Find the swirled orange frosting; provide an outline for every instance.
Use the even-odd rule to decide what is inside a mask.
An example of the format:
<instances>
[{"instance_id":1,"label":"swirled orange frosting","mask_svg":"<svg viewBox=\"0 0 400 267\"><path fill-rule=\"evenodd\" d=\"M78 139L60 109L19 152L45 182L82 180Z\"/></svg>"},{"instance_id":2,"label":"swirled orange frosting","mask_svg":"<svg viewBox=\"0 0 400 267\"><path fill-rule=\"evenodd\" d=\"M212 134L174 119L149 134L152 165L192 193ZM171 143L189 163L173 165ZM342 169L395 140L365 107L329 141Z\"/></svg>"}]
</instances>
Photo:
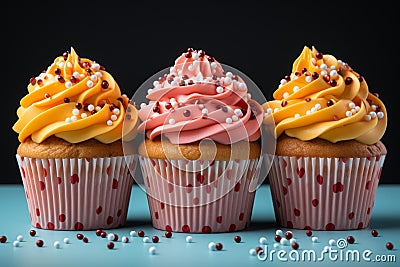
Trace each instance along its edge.
<instances>
[{"instance_id":1,"label":"swirled orange frosting","mask_svg":"<svg viewBox=\"0 0 400 267\"><path fill-rule=\"evenodd\" d=\"M135 107L129 103L128 97L121 93L119 86L112 76L106 71L104 67L92 60L79 57L72 47L70 52L66 52L61 56L57 57L47 70L42 72L39 76L31 78L27 88L29 93L21 99L20 106L17 111L18 119L12 129L19 134L18 138L21 143L30 136L34 142L40 143L50 136L54 135L71 143L76 143L91 139L95 139L103 143L110 143L122 138L123 120L131 120L129 129L124 129L124 140L132 140L136 134L137 111Z\"/></svg>"},{"instance_id":2,"label":"swirled orange frosting","mask_svg":"<svg viewBox=\"0 0 400 267\"><path fill-rule=\"evenodd\" d=\"M384 105L376 93L371 93L364 78L350 67L347 63L337 59L331 55L325 55L313 48L304 47L303 51L293 64L292 73L281 80L279 87L273 94L274 100L268 102L263 105L266 113L265 121L269 116L273 116L275 123L275 134L277 138L283 133L289 136L305 141L317 138L325 139L333 143L344 140L356 140L365 144L373 144L379 141L385 133L387 122L387 113Z\"/></svg>"}]
</instances>

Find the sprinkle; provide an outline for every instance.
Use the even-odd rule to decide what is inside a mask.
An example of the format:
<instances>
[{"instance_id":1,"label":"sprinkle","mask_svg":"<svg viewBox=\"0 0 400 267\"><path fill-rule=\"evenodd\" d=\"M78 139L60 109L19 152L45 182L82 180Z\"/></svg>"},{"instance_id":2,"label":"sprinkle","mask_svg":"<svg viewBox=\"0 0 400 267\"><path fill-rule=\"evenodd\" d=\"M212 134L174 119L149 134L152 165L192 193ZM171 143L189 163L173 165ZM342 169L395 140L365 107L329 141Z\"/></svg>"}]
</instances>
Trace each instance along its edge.
<instances>
[{"instance_id":1,"label":"sprinkle","mask_svg":"<svg viewBox=\"0 0 400 267\"><path fill-rule=\"evenodd\" d=\"M238 82L239 89L244 90L246 88L245 84L240 82L239 84Z\"/></svg>"},{"instance_id":2,"label":"sprinkle","mask_svg":"<svg viewBox=\"0 0 400 267\"><path fill-rule=\"evenodd\" d=\"M212 69L215 69L217 66L216 62L212 62L210 65Z\"/></svg>"},{"instance_id":3,"label":"sprinkle","mask_svg":"<svg viewBox=\"0 0 400 267\"><path fill-rule=\"evenodd\" d=\"M330 246L335 246L336 245L336 241L334 239L330 239L328 242Z\"/></svg>"},{"instance_id":4,"label":"sprinkle","mask_svg":"<svg viewBox=\"0 0 400 267\"><path fill-rule=\"evenodd\" d=\"M345 115L348 117L352 116L354 114L350 111L346 111Z\"/></svg>"},{"instance_id":5,"label":"sprinkle","mask_svg":"<svg viewBox=\"0 0 400 267\"><path fill-rule=\"evenodd\" d=\"M256 250L253 248L252 247L249 251L249 254L253 256L256 256L257 254Z\"/></svg>"},{"instance_id":6,"label":"sprinkle","mask_svg":"<svg viewBox=\"0 0 400 267\"><path fill-rule=\"evenodd\" d=\"M358 111L361 109L360 106L355 106L355 110Z\"/></svg>"},{"instance_id":7,"label":"sprinkle","mask_svg":"<svg viewBox=\"0 0 400 267\"><path fill-rule=\"evenodd\" d=\"M87 118L87 114L85 113L83 113L80 115L82 119Z\"/></svg>"},{"instance_id":8,"label":"sprinkle","mask_svg":"<svg viewBox=\"0 0 400 267\"><path fill-rule=\"evenodd\" d=\"M311 240L313 243L317 243L318 241L318 237L314 236L311 238Z\"/></svg>"},{"instance_id":9,"label":"sprinkle","mask_svg":"<svg viewBox=\"0 0 400 267\"><path fill-rule=\"evenodd\" d=\"M249 98L250 100L252 96L249 92L247 95L248 100Z\"/></svg>"},{"instance_id":10,"label":"sprinkle","mask_svg":"<svg viewBox=\"0 0 400 267\"><path fill-rule=\"evenodd\" d=\"M274 243L273 246L274 248L278 248L280 245L280 243Z\"/></svg>"},{"instance_id":11,"label":"sprinkle","mask_svg":"<svg viewBox=\"0 0 400 267\"><path fill-rule=\"evenodd\" d=\"M37 239L36 244L38 247L42 247L44 245L44 241L42 240L38 240Z\"/></svg>"},{"instance_id":12,"label":"sprinkle","mask_svg":"<svg viewBox=\"0 0 400 267\"><path fill-rule=\"evenodd\" d=\"M68 238L64 238L63 241L65 244L70 244L70 239Z\"/></svg>"},{"instance_id":13,"label":"sprinkle","mask_svg":"<svg viewBox=\"0 0 400 267\"><path fill-rule=\"evenodd\" d=\"M107 89L109 86L109 85L108 81L104 80L103 80L101 84L101 86L103 89ZM149 90L151 90L150 88Z\"/></svg>"},{"instance_id":14,"label":"sprinkle","mask_svg":"<svg viewBox=\"0 0 400 267\"><path fill-rule=\"evenodd\" d=\"M100 65L97 63L93 63L91 67L94 69L98 69L96 70L100 69Z\"/></svg>"},{"instance_id":15,"label":"sprinkle","mask_svg":"<svg viewBox=\"0 0 400 267\"><path fill-rule=\"evenodd\" d=\"M63 68L65 64L64 62L58 62L57 65L61 68Z\"/></svg>"},{"instance_id":16,"label":"sprinkle","mask_svg":"<svg viewBox=\"0 0 400 267\"><path fill-rule=\"evenodd\" d=\"M232 118L226 118L226 123L231 124L233 122Z\"/></svg>"},{"instance_id":17,"label":"sprinkle","mask_svg":"<svg viewBox=\"0 0 400 267\"><path fill-rule=\"evenodd\" d=\"M50 98L50 94L46 93L44 94L45 98Z\"/></svg>"},{"instance_id":18,"label":"sprinkle","mask_svg":"<svg viewBox=\"0 0 400 267\"><path fill-rule=\"evenodd\" d=\"M114 243L112 242L108 242L107 245L108 250L109 249L113 249L114 247Z\"/></svg>"},{"instance_id":19,"label":"sprinkle","mask_svg":"<svg viewBox=\"0 0 400 267\"><path fill-rule=\"evenodd\" d=\"M338 76L338 72L335 70L331 70L330 72L330 76L333 77L334 77Z\"/></svg>"},{"instance_id":20,"label":"sprinkle","mask_svg":"<svg viewBox=\"0 0 400 267\"><path fill-rule=\"evenodd\" d=\"M32 231L31 229L29 233L30 235L30 236L34 237L36 235L36 231L32 229Z\"/></svg>"},{"instance_id":21,"label":"sprinkle","mask_svg":"<svg viewBox=\"0 0 400 267\"><path fill-rule=\"evenodd\" d=\"M289 240L285 238L283 238L280 240L280 244L283 245L288 245L289 244Z\"/></svg>"},{"instance_id":22,"label":"sprinkle","mask_svg":"<svg viewBox=\"0 0 400 267\"><path fill-rule=\"evenodd\" d=\"M323 76L323 77L327 75L327 71L323 70L322 72L321 70L321 76Z\"/></svg>"},{"instance_id":23,"label":"sprinkle","mask_svg":"<svg viewBox=\"0 0 400 267\"><path fill-rule=\"evenodd\" d=\"M74 115L72 116L71 117L71 122L77 121L77 117Z\"/></svg>"},{"instance_id":24,"label":"sprinkle","mask_svg":"<svg viewBox=\"0 0 400 267\"><path fill-rule=\"evenodd\" d=\"M155 246L151 246L148 251L149 254L151 255L155 255L156 253L156 247Z\"/></svg>"},{"instance_id":25,"label":"sprinkle","mask_svg":"<svg viewBox=\"0 0 400 267\"><path fill-rule=\"evenodd\" d=\"M219 85L216 89L216 92L219 93L223 93L223 88L220 86Z\"/></svg>"},{"instance_id":26,"label":"sprinkle","mask_svg":"<svg viewBox=\"0 0 400 267\"><path fill-rule=\"evenodd\" d=\"M20 242L17 240L16 239L13 243L14 248L15 247L19 247L20 246Z\"/></svg>"},{"instance_id":27,"label":"sprinkle","mask_svg":"<svg viewBox=\"0 0 400 267\"><path fill-rule=\"evenodd\" d=\"M168 231L166 231L164 235L166 238L171 238L172 236L172 232Z\"/></svg>"},{"instance_id":28,"label":"sprinkle","mask_svg":"<svg viewBox=\"0 0 400 267\"><path fill-rule=\"evenodd\" d=\"M353 81L354 80L350 77L346 77L345 79L345 83L346 85L350 85Z\"/></svg>"},{"instance_id":29,"label":"sprinkle","mask_svg":"<svg viewBox=\"0 0 400 267\"><path fill-rule=\"evenodd\" d=\"M312 77L310 76L306 76L305 80L307 81L305 82L311 82L312 81Z\"/></svg>"},{"instance_id":30,"label":"sprinkle","mask_svg":"<svg viewBox=\"0 0 400 267\"><path fill-rule=\"evenodd\" d=\"M276 235L282 236L283 235L283 231L279 229L277 230L276 230L275 234L276 232Z\"/></svg>"},{"instance_id":31,"label":"sprinkle","mask_svg":"<svg viewBox=\"0 0 400 267\"><path fill-rule=\"evenodd\" d=\"M380 120L381 119L384 117L384 113L380 111L378 113L377 111L377 116Z\"/></svg>"},{"instance_id":32,"label":"sprinkle","mask_svg":"<svg viewBox=\"0 0 400 267\"><path fill-rule=\"evenodd\" d=\"M148 89L147 93L150 94L152 93L153 89Z\"/></svg>"},{"instance_id":33,"label":"sprinkle","mask_svg":"<svg viewBox=\"0 0 400 267\"><path fill-rule=\"evenodd\" d=\"M321 69L326 70L328 68L326 64L324 63L323 63L318 67Z\"/></svg>"},{"instance_id":34,"label":"sprinkle","mask_svg":"<svg viewBox=\"0 0 400 267\"><path fill-rule=\"evenodd\" d=\"M92 88L94 84L92 80L88 80L86 83L86 85L90 88L91 86Z\"/></svg>"},{"instance_id":35,"label":"sprinkle","mask_svg":"<svg viewBox=\"0 0 400 267\"><path fill-rule=\"evenodd\" d=\"M110 119L113 121L117 120L118 116L117 118L117 115L113 114L114 115L111 115Z\"/></svg>"},{"instance_id":36,"label":"sprinkle","mask_svg":"<svg viewBox=\"0 0 400 267\"><path fill-rule=\"evenodd\" d=\"M76 108L75 108L72 110L72 114L76 116L77 115L79 114L79 110Z\"/></svg>"},{"instance_id":37,"label":"sprinkle","mask_svg":"<svg viewBox=\"0 0 400 267\"><path fill-rule=\"evenodd\" d=\"M210 242L208 245L208 249L211 251L215 251L216 249L216 244L214 242Z\"/></svg>"},{"instance_id":38,"label":"sprinkle","mask_svg":"<svg viewBox=\"0 0 400 267\"><path fill-rule=\"evenodd\" d=\"M175 119L171 118L170 120L169 118L169 123L170 125L174 125L175 123Z\"/></svg>"},{"instance_id":39,"label":"sprinkle","mask_svg":"<svg viewBox=\"0 0 400 267\"><path fill-rule=\"evenodd\" d=\"M281 106L284 107L286 106L288 102L285 100L281 102Z\"/></svg>"},{"instance_id":40,"label":"sprinkle","mask_svg":"<svg viewBox=\"0 0 400 267\"><path fill-rule=\"evenodd\" d=\"M147 237L143 237L142 241L144 242L142 243L150 243L151 242L149 237L145 236Z\"/></svg>"},{"instance_id":41,"label":"sprinkle","mask_svg":"<svg viewBox=\"0 0 400 267\"><path fill-rule=\"evenodd\" d=\"M232 79L229 77L225 77L224 79L224 83L229 85L230 84L232 83Z\"/></svg>"},{"instance_id":42,"label":"sprinkle","mask_svg":"<svg viewBox=\"0 0 400 267\"><path fill-rule=\"evenodd\" d=\"M366 121L370 121L372 119L371 115L367 114L368 115L364 115L366 116L364 117Z\"/></svg>"},{"instance_id":43,"label":"sprinkle","mask_svg":"<svg viewBox=\"0 0 400 267\"><path fill-rule=\"evenodd\" d=\"M234 115L231 117L233 121L237 121L238 120L238 116Z\"/></svg>"},{"instance_id":44,"label":"sprinkle","mask_svg":"<svg viewBox=\"0 0 400 267\"><path fill-rule=\"evenodd\" d=\"M377 115L376 112L372 111L368 114L370 114L371 118L376 118Z\"/></svg>"},{"instance_id":45,"label":"sprinkle","mask_svg":"<svg viewBox=\"0 0 400 267\"><path fill-rule=\"evenodd\" d=\"M223 246L222 243L216 243L215 247L217 251L218 250L222 250Z\"/></svg>"},{"instance_id":46,"label":"sprinkle","mask_svg":"<svg viewBox=\"0 0 400 267\"><path fill-rule=\"evenodd\" d=\"M98 75L91 75L90 79L93 81L96 81L98 77L96 76Z\"/></svg>"},{"instance_id":47,"label":"sprinkle","mask_svg":"<svg viewBox=\"0 0 400 267\"><path fill-rule=\"evenodd\" d=\"M321 106L319 103L315 104L314 108L315 107L318 111L321 107Z\"/></svg>"},{"instance_id":48,"label":"sprinkle","mask_svg":"<svg viewBox=\"0 0 400 267\"><path fill-rule=\"evenodd\" d=\"M263 237L262 236L259 240L259 243L262 245L266 245L267 243L267 238Z\"/></svg>"},{"instance_id":49,"label":"sprinkle","mask_svg":"<svg viewBox=\"0 0 400 267\"><path fill-rule=\"evenodd\" d=\"M88 111L93 111L95 109L94 105L90 104L87 106Z\"/></svg>"},{"instance_id":50,"label":"sprinkle","mask_svg":"<svg viewBox=\"0 0 400 267\"><path fill-rule=\"evenodd\" d=\"M285 236L286 239L289 240L293 237L293 235L292 231L286 231Z\"/></svg>"},{"instance_id":51,"label":"sprinkle","mask_svg":"<svg viewBox=\"0 0 400 267\"><path fill-rule=\"evenodd\" d=\"M294 118L298 119L296 118L300 118L300 114L296 114L295 113Z\"/></svg>"},{"instance_id":52,"label":"sprinkle","mask_svg":"<svg viewBox=\"0 0 400 267\"><path fill-rule=\"evenodd\" d=\"M201 114L208 114L208 109L207 108L203 108L201 112L203 113Z\"/></svg>"},{"instance_id":53,"label":"sprinkle","mask_svg":"<svg viewBox=\"0 0 400 267\"><path fill-rule=\"evenodd\" d=\"M374 229L371 231L372 236L377 237L378 235L378 231Z\"/></svg>"},{"instance_id":54,"label":"sprinkle","mask_svg":"<svg viewBox=\"0 0 400 267\"><path fill-rule=\"evenodd\" d=\"M312 236L312 231L311 230L307 230L306 233L307 236Z\"/></svg>"},{"instance_id":55,"label":"sprinkle","mask_svg":"<svg viewBox=\"0 0 400 267\"><path fill-rule=\"evenodd\" d=\"M285 79L281 79L280 82L281 85L283 85L287 83L287 80Z\"/></svg>"},{"instance_id":56,"label":"sprinkle","mask_svg":"<svg viewBox=\"0 0 400 267\"><path fill-rule=\"evenodd\" d=\"M80 74L80 73L76 71L74 72L73 72L72 76L76 78L79 78Z\"/></svg>"},{"instance_id":57,"label":"sprinkle","mask_svg":"<svg viewBox=\"0 0 400 267\"><path fill-rule=\"evenodd\" d=\"M61 245L59 241L55 241L53 244L53 246L57 249L58 249L62 246Z\"/></svg>"},{"instance_id":58,"label":"sprinkle","mask_svg":"<svg viewBox=\"0 0 400 267\"><path fill-rule=\"evenodd\" d=\"M106 124L109 126L112 126L113 124L112 120L107 120Z\"/></svg>"},{"instance_id":59,"label":"sprinkle","mask_svg":"<svg viewBox=\"0 0 400 267\"><path fill-rule=\"evenodd\" d=\"M355 108L355 103L351 102L350 102L348 106L352 109Z\"/></svg>"},{"instance_id":60,"label":"sprinkle","mask_svg":"<svg viewBox=\"0 0 400 267\"><path fill-rule=\"evenodd\" d=\"M355 238L352 236L348 236L347 239L347 241L349 244L353 244L355 242Z\"/></svg>"},{"instance_id":61,"label":"sprinkle","mask_svg":"<svg viewBox=\"0 0 400 267\"><path fill-rule=\"evenodd\" d=\"M124 243L128 243L129 241L128 237L124 236L121 238L121 241Z\"/></svg>"},{"instance_id":62,"label":"sprinkle","mask_svg":"<svg viewBox=\"0 0 400 267\"><path fill-rule=\"evenodd\" d=\"M319 78L319 74L316 72L315 71L312 75L312 78L315 80Z\"/></svg>"},{"instance_id":63,"label":"sprinkle","mask_svg":"<svg viewBox=\"0 0 400 267\"><path fill-rule=\"evenodd\" d=\"M65 87L68 88L72 87L72 82L69 81L65 83Z\"/></svg>"},{"instance_id":64,"label":"sprinkle","mask_svg":"<svg viewBox=\"0 0 400 267\"><path fill-rule=\"evenodd\" d=\"M115 115L119 115L120 114L120 110L118 108L114 108L112 111Z\"/></svg>"},{"instance_id":65,"label":"sprinkle","mask_svg":"<svg viewBox=\"0 0 400 267\"><path fill-rule=\"evenodd\" d=\"M102 107L100 106L96 106L95 110L98 111L100 111Z\"/></svg>"},{"instance_id":66,"label":"sprinkle","mask_svg":"<svg viewBox=\"0 0 400 267\"><path fill-rule=\"evenodd\" d=\"M334 105L334 101L330 99L330 100L327 101L327 105L328 107Z\"/></svg>"},{"instance_id":67,"label":"sprinkle","mask_svg":"<svg viewBox=\"0 0 400 267\"><path fill-rule=\"evenodd\" d=\"M296 85L296 86L293 87L293 92L298 92L296 91L300 90L300 87Z\"/></svg>"},{"instance_id":68,"label":"sprinkle","mask_svg":"<svg viewBox=\"0 0 400 267\"><path fill-rule=\"evenodd\" d=\"M288 98L290 94L288 92L284 92L283 94L283 98Z\"/></svg>"},{"instance_id":69,"label":"sprinkle","mask_svg":"<svg viewBox=\"0 0 400 267\"><path fill-rule=\"evenodd\" d=\"M234 237L234 241L237 243L240 243L241 241L241 237L237 235L237 236Z\"/></svg>"},{"instance_id":70,"label":"sprinkle","mask_svg":"<svg viewBox=\"0 0 400 267\"><path fill-rule=\"evenodd\" d=\"M70 119L69 117L65 119L66 124L67 123L70 123L71 121L71 117Z\"/></svg>"},{"instance_id":71,"label":"sprinkle","mask_svg":"<svg viewBox=\"0 0 400 267\"><path fill-rule=\"evenodd\" d=\"M292 242L294 243L291 243L292 248L295 250L297 250L299 248L299 244L296 242Z\"/></svg>"},{"instance_id":72,"label":"sprinkle","mask_svg":"<svg viewBox=\"0 0 400 267\"><path fill-rule=\"evenodd\" d=\"M387 242L386 244L386 248L389 250L391 250L395 247L394 246L391 242Z\"/></svg>"},{"instance_id":73,"label":"sprinkle","mask_svg":"<svg viewBox=\"0 0 400 267\"><path fill-rule=\"evenodd\" d=\"M282 238L282 236L277 234L274 236L274 240L277 242L281 242L280 241Z\"/></svg>"},{"instance_id":74,"label":"sprinkle","mask_svg":"<svg viewBox=\"0 0 400 267\"><path fill-rule=\"evenodd\" d=\"M311 98L305 98L306 103L307 102L310 102L311 100Z\"/></svg>"},{"instance_id":75,"label":"sprinkle","mask_svg":"<svg viewBox=\"0 0 400 267\"><path fill-rule=\"evenodd\" d=\"M143 230L139 230L137 234L139 237L144 237L145 233Z\"/></svg>"},{"instance_id":76,"label":"sprinkle","mask_svg":"<svg viewBox=\"0 0 400 267\"><path fill-rule=\"evenodd\" d=\"M310 112L312 111L308 110L306 111L306 115L308 115L312 113Z\"/></svg>"},{"instance_id":77,"label":"sprinkle","mask_svg":"<svg viewBox=\"0 0 400 267\"><path fill-rule=\"evenodd\" d=\"M18 235L16 239L17 241L22 242L23 240L23 236L22 235Z\"/></svg>"},{"instance_id":78,"label":"sprinkle","mask_svg":"<svg viewBox=\"0 0 400 267\"><path fill-rule=\"evenodd\" d=\"M137 232L133 230L131 231L130 232L130 236L132 237L136 237L137 236Z\"/></svg>"},{"instance_id":79,"label":"sprinkle","mask_svg":"<svg viewBox=\"0 0 400 267\"><path fill-rule=\"evenodd\" d=\"M273 112L275 113L279 111L279 108L274 108Z\"/></svg>"},{"instance_id":80,"label":"sprinkle","mask_svg":"<svg viewBox=\"0 0 400 267\"><path fill-rule=\"evenodd\" d=\"M186 239L186 243L192 243L193 241L193 240L192 236L187 236Z\"/></svg>"}]
</instances>

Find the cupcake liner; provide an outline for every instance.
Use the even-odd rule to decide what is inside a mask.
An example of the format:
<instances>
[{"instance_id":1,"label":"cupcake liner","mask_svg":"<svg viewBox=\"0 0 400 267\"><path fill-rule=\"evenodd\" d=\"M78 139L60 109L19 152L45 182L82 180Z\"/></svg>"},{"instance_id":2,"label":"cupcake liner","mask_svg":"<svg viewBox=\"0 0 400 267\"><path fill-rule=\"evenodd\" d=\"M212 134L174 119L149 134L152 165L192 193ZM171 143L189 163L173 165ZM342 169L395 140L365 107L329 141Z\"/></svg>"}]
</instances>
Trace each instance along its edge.
<instances>
[{"instance_id":1,"label":"cupcake liner","mask_svg":"<svg viewBox=\"0 0 400 267\"><path fill-rule=\"evenodd\" d=\"M262 161L261 159L248 160L216 161L201 161L153 159L139 156L153 226L158 229L176 232L209 233L214 232L230 232L245 229L249 225Z\"/></svg>"},{"instance_id":2,"label":"cupcake liner","mask_svg":"<svg viewBox=\"0 0 400 267\"><path fill-rule=\"evenodd\" d=\"M31 222L33 227L52 230L75 230L108 229L119 227L125 225L132 186L134 178L130 175L129 168L135 168L135 156L102 158L58 158L48 159L21 157L17 155L17 159L20 170L27 201Z\"/></svg>"},{"instance_id":3,"label":"cupcake liner","mask_svg":"<svg viewBox=\"0 0 400 267\"><path fill-rule=\"evenodd\" d=\"M269 175L270 186L277 223L284 227L300 229L327 230L339 230L362 229L369 226L377 188L385 156L362 158L331 158L275 156Z\"/></svg>"}]
</instances>

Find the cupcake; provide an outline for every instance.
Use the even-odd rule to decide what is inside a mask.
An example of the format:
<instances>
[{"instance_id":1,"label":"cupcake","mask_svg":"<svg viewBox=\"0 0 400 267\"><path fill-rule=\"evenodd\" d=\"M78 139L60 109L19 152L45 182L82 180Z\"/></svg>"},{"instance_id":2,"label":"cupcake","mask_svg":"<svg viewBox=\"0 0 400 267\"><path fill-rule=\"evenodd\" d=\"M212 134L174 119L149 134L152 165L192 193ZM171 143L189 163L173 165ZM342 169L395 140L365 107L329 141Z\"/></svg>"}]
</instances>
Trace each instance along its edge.
<instances>
[{"instance_id":1,"label":"cupcake","mask_svg":"<svg viewBox=\"0 0 400 267\"><path fill-rule=\"evenodd\" d=\"M132 127L125 130L124 143L133 140L136 134L137 109L130 104L126 95L122 95L117 83L104 67L92 60L80 58L72 47L71 50L56 58L52 64L38 76L31 78L27 88L29 93L21 99L17 112L18 118L12 129L18 133L19 144L16 155L27 200L31 223L34 227L52 230L72 230L107 229L121 226L125 224L133 179L129 171L135 164L134 150L124 158L122 135L123 120L130 120Z\"/></svg>"},{"instance_id":2,"label":"cupcake","mask_svg":"<svg viewBox=\"0 0 400 267\"><path fill-rule=\"evenodd\" d=\"M226 71L218 61L201 50L190 49L177 58L173 67L169 68L153 83L146 96L148 103L142 103L138 115L141 122L138 128L138 133L143 133L142 138L139 142L138 154L149 206L153 226L158 229L177 232L205 233L238 231L244 229L249 225L261 163L261 125L263 121L264 112L261 105L251 98L244 80L234 70Z\"/></svg>"},{"instance_id":3,"label":"cupcake","mask_svg":"<svg viewBox=\"0 0 400 267\"><path fill-rule=\"evenodd\" d=\"M292 73L282 79L278 88L273 94L274 100L268 102L263 105L267 115L266 119L272 116L275 122L276 150L272 168L268 175L276 219L281 226L300 229L331 230L363 229L369 226L376 192L382 168L387 151L381 139L386 129L387 117L385 106L375 93L371 93L364 78L343 61L337 59L331 55L324 54L314 48L305 47L293 64Z\"/></svg>"}]
</instances>

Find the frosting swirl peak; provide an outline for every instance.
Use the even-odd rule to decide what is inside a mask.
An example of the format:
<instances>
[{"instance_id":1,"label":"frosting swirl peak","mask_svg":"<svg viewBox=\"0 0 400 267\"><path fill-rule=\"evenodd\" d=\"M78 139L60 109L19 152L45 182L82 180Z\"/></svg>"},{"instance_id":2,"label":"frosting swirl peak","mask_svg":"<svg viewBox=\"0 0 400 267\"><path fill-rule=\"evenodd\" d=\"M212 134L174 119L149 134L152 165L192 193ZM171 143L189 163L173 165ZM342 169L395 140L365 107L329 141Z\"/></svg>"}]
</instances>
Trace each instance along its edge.
<instances>
[{"instance_id":1,"label":"frosting swirl peak","mask_svg":"<svg viewBox=\"0 0 400 267\"><path fill-rule=\"evenodd\" d=\"M384 104L377 96L369 91L365 79L351 68L348 64L330 55L325 55L313 48L304 47L303 51L293 64L292 73L281 80L279 87L273 94L274 100L268 102L263 105L266 112L266 120L269 116L273 116L275 123L275 134L277 138L283 133L289 136L305 141L317 138L325 139L333 143L344 140L356 140L365 144L374 144L382 138L387 126L387 114Z\"/></svg>"}]
</instances>

